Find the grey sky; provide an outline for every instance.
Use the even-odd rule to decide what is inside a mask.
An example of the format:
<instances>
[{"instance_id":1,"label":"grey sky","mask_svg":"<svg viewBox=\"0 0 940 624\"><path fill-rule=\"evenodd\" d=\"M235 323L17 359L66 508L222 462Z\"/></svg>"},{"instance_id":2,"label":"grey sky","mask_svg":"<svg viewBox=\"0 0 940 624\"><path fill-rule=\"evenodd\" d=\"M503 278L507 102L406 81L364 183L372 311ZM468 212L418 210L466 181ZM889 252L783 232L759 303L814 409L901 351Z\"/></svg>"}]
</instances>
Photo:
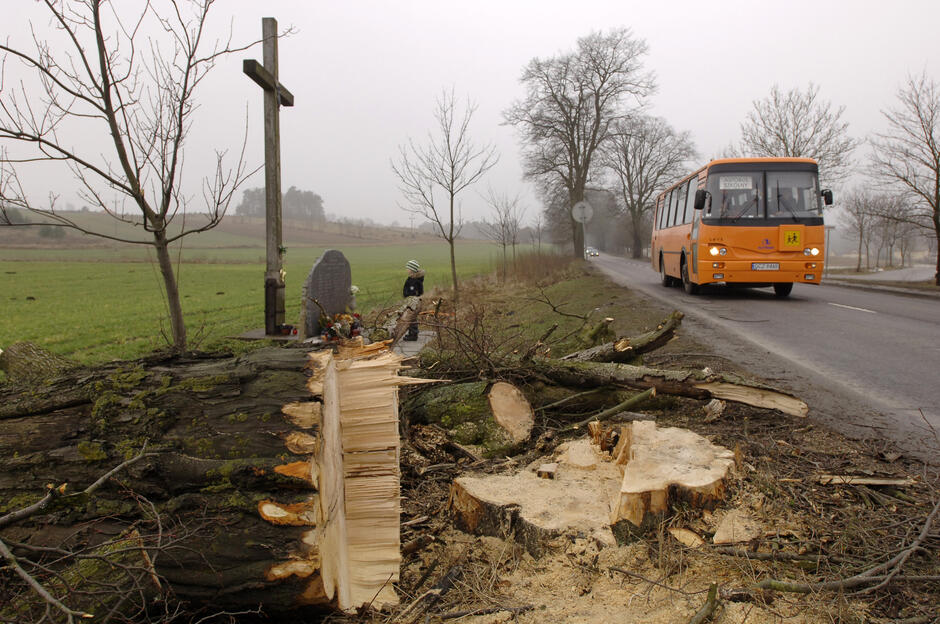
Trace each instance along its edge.
<instances>
[{"instance_id":1,"label":"grey sky","mask_svg":"<svg viewBox=\"0 0 940 624\"><path fill-rule=\"evenodd\" d=\"M534 200L521 179L517 139L512 128L501 125L501 112L523 94L518 79L528 60L571 50L580 35L624 25L650 45L644 66L656 73L658 91L649 101L649 113L666 118L677 130L691 130L703 162L739 138L739 125L755 99L765 97L775 82L785 89L818 83L821 97L845 108L852 136L862 137L885 128L878 110L894 105L894 93L907 74L925 72L940 80L940 62L934 30L940 21L940 3L935 0L900 1L892 4L870 0L664 2L646 1L499 1L317 2L285 0L221 0L214 8L213 23L221 32L232 22L236 42L260 37L262 16L276 17L282 29L293 25L297 33L280 42L280 77L296 98L295 108L282 110L282 184L315 191L323 197L328 213L408 224L389 161L408 138L422 139L431 126L434 101L444 87L471 98L479 106L471 130L477 142L495 142L502 156L499 165L461 200L464 219L484 217L489 211L478 194L488 185L511 195L521 190L529 200L529 217L535 212ZM248 112L250 162L262 163L261 90L240 72L242 58L262 58L259 48L220 63L198 95L201 108L187 156L188 182L208 173L213 148L238 148ZM6 16L11 32L21 32L15 21L39 14L35 1L15 0L30 7L19 17ZM247 186L262 186L264 177L258 173ZM34 22L40 31L48 26L45 17ZM63 179L58 190L68 195L69 183ZM34 177L29 188L39 191L42 184Z\"/></svg>"}]
</instances>

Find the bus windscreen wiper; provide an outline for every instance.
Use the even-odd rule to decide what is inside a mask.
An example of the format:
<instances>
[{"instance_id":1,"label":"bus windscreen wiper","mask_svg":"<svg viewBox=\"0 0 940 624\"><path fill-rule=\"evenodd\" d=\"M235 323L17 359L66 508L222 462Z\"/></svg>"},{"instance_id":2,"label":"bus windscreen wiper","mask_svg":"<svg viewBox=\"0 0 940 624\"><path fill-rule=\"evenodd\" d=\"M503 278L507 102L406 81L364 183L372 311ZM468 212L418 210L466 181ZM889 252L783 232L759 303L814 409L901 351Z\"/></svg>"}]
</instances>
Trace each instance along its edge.
<instances>
[{"instance_id":1,"label":"bus windscreen wiper","mask_svg":"<svg viewBox=\"0 0 940 624\"><path fill-rule=\"evenodd\" d=\"M779 189L779 179L776 185L776 199L779 213L779 206L783 206L791 215L794 222L799 222L799 217L786 203L782 201L782 196Z\"/></svg>"},{"instance_id":2,"label":"bus windscreen wiper","mask_svg":"<svg viewBox=\"0 0 940 624\"><path fill-rule=\"evenodd\" d=\"M758 198L757 194L755 197L744 205L739 213L731 219L732 223L736 222L739 219L747 213L750 208L751 204L757 204Z\"/></svg>"}]
</instances>

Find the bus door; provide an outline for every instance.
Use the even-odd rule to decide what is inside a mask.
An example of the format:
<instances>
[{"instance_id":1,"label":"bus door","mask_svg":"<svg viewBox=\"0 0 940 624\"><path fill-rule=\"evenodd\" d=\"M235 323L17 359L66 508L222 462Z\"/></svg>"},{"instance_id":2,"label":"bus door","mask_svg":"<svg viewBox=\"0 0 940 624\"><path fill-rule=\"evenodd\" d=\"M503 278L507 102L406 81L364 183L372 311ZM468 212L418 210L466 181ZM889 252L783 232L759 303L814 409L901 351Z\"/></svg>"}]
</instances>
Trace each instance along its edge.
<instances>
[{"instance_id":1,"label":"bus door","mask_svg":"<svg viewBox=\"0 0 940 624\"><path fill-rule=\"evenodd\" d=\"M698 268L698 243L699 224L702 210L696 210L693 208L691 217L692 221L690 237L689 243L691 248L691 264L692 272L697 274ZM689 194L694 204L694 197L697 186L697 178L693 178L694 183L689 187Z\"/></svg>"}]
</instances>

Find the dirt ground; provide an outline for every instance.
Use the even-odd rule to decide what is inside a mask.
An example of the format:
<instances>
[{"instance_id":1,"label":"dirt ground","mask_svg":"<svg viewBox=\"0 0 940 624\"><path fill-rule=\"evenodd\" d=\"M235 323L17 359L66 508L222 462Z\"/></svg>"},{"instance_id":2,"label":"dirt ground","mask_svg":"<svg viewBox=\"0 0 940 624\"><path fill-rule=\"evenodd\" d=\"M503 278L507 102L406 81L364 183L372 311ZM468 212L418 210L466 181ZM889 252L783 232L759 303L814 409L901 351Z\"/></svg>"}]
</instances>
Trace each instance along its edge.
<instances>
[{"instance_id":1,"label":"dirt ground","mask_svg":"<svg viewBox=\"0 0 940 624\"><path fill-rule=\"evenodd\" d=\"M357 621L394 622L402 621L517 622L689 622L705 604L710 584L717 583L719 604L708 622L936 622L940 608L940 541L936 523L891 582L872 590L872 584L799 593L763 590L757 584L771 579L799 583L842 580L874 567L903 551L921 531L938 498L937 472L876 442L852 442L810 420L730 402L721 418L709 424L703 421L705 401L666 395L637 411L663 426L687 427L716 443L735 450L740 460L724 503L712 511L674 507L656 527L616 547L604 547L576 526L565 532L550 551L535 559L516 540L516 535L478 536L455 530L448 505L451 482L462 474L512 473L541 458L549 458L556 444L572 437L556 433L558 426L584 416L569 404L564 414L540 411L533 437L536 441L515 457L473 460L452 443L446 431L435 425L409 423L406 406L402 459L404 561L399 589L402 606L391 613L366 615ZM674 369L703 369L748 373L708 351L680 329L677 340L643 359L645 365ZM650 328L667 313L625 291L605 296L599 312L616 318L617 335L635 335ZM730 549L714 547L710 539L724 514L743 509L760 523L760 537ZM819 473L913 478L913 484L900 487L818 484ZM668 528L689 528L704 539L704 546L684 546L669 533ZM518 292L493 304L503 311L534 305ZM548 402L543 385L523 386L535 408ZM427 592L447 577L455 581L427 608ZM542 290L558 308L564 294ZM570 345L558 344L552 354L570 350ZM435 358L421 358L424 367Z\"/></svg>"}]
</instances>

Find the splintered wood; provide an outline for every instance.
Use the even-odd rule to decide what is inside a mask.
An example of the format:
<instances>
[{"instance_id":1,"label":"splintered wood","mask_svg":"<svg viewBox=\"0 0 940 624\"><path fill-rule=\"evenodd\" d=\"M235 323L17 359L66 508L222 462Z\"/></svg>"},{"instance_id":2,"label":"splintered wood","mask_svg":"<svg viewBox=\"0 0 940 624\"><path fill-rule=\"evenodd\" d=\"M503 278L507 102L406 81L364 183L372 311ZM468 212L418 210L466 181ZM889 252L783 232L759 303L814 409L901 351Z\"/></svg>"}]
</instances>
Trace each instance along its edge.
<instances>
[{"instance_id":1,"label":"splintered wood","mask_svg":"<svg viewBox=\"0 0 940 624\"><path fill-rule=\"evenodd\" d=\"M528 468L512 475L463 476L455 480L451 489L450 505L459 527L469 531L499 536L514 534L534 556L557 541L561 536L573 532L587 533L602 544L614 543L614 527L626 523L635 527L642 527L659 518L677 501L708 508L721 500L734 460L734 452L714 445L704 438L688 430L673 428L657 428L653 421L635 421L613 431L590 426L592 437L568 442L557 449L553 461L537 461ZM610 448L611 439L617 439L616 447Z\"/></svg>"},{"instance_id":2,"label":"splintered wood","mask_svg":"<svg viewBox=\"0 0 940 624\"><path fill-rule=\"evenodd\" d=\"M336 356L330 351L310 352L307 368L313 372L306 385L310 393L322 400L287 404L281 409L288 421L299 429L286 435L283 442L291 453L309 456L308 462L293 462L275 469L280 473L308 480L318 492L305 501L286 504L268 500L259 503L259 514L271 524L308 527L287 561L267 571L268 579L283 579L293 576L307 579L307 586L297 598L299 604L327 605L349 612L365 605L381 606L399 602L392 584L398 581L400 562L399 524L400 508L400 486L397 388L401 385L428 381L399 376L402 358L388 350L386 343L345 347Z\"/></svg>"}]
</instances>

